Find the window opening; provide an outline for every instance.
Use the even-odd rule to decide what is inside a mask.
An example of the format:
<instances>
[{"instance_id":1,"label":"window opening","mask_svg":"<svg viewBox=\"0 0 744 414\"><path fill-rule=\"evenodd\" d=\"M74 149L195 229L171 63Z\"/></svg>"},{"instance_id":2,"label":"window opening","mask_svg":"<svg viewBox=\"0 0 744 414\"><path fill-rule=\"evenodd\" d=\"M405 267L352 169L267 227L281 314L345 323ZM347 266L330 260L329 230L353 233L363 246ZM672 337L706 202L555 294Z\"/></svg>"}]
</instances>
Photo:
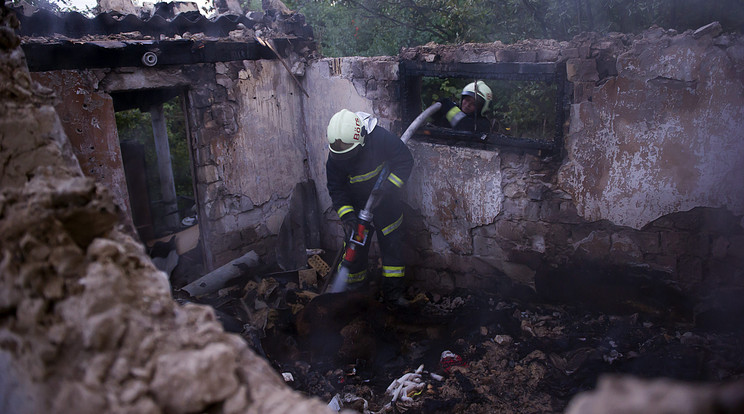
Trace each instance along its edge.
<instances>
[{"instance_id":1,"label":"window opening","mask_svg":"<svg viewBox=\"0 0 744 414\"><path fill-rule=\"evenodd\" d=\"M404 61L400 65L404 111L404 119L409 123L424 109L440 99L448 98L460 106L462 89L468 84L477 80L483 80L491 90L494 97L484 114L490 125L490 131L486 133L454 130L448 126L431 122L414 134L415 139L445 144L495 150L506 147L517 148L543 154L559 152L562 146L563 126L567 104L565 100L565 77L559 65L551 63L438 64L409 61Z\"/></svg>"}]
</instances>

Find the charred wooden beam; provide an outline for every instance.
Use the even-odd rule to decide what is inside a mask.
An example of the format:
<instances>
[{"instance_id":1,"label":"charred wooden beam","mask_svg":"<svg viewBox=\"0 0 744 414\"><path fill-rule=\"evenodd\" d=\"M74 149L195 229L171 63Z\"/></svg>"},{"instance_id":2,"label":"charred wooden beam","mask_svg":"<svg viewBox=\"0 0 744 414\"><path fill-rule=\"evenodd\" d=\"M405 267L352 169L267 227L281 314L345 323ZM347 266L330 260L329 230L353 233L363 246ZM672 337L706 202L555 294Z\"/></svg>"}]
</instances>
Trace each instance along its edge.
<instances>
[{"instance_id":1,"label":"charred wooden beam","mask_svg":"<svg viewBox=\"0 0 744 414\"><path fill-rule=\"evenodd\" d=\"M75 69L129 67L144 67L222 62L242 60L276 59L276 55L267 47L260 45L257 41L236 42L200 41L180 39L171 41L100 41L83 43L67 41L52 43L26 43L22 45L30 71L41 71Z\"/></svg>"}]
</instances>

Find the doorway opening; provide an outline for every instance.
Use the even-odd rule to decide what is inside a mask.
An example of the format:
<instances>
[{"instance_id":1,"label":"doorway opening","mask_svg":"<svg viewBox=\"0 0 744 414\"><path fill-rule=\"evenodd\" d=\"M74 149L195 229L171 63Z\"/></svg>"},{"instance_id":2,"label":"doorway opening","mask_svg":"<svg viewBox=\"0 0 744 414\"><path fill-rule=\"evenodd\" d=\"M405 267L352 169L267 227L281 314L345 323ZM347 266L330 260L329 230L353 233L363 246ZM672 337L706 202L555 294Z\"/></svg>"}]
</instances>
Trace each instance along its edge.
<instances>
[{"instance_id":1,"label":"doorway opening","mask_svg":"<svg viewBox=\"0 0 744 414\"><path fill-rule=\"evenodd\" d=\"M200 243L192 156L184 101L185 91L181 88L162 88L116 92L112 93L117 127L134 225L141 240L147 247L155 265L171 276L176 266L185 259L189 259L189 272L200 273L203 266L203 250ZM182 275L187 280L194 275Z\"/></svg>"},{"instance_id":2,"label":"doorway opening","mask_svg":"<svg viewBox=\"0 0 744 414\"><path fill-rule=\"evenodd\" d=\"M195 217L194 188L189 147L180 90L151 90L119 93L113 94L117 128L124 161L124 165L133 213L133 219L138 232L143 241L164 236L179 231L184 227L195 224L188 218Z\"/></svg>"}]
</instances>

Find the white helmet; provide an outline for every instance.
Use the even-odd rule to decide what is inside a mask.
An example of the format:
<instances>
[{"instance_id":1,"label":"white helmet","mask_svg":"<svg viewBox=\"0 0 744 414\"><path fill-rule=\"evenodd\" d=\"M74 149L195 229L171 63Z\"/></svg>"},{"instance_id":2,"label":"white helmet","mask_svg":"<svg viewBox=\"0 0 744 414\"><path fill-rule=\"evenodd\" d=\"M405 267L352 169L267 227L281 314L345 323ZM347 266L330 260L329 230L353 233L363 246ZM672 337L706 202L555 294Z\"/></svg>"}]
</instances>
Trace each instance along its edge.
<instances>
[{"instance_id":1,"label":"white helmet","mask_svg":"<svg viewBox=\"0 0 744 414\"><path fill-rule=\"evenodd\" d=\"M343 109L332 116L327 128L327 137L329 144L329 148L333 153L340 154L349 153L359 146L363 146L366 134L373 130L378 120L367 113L361 112L354 113L346 109Z\"/></svg>"},{"instance_id":2,"label":"white helmet","mask_svg":"<svg viewBox=\"0 0 744 414\"><path fill-rule=\"evenodd\" d=\"M493 97L491 89L483 81L479 80L478 81L470 83L463 88L461 95L464 96L468 96L477 97L481 98L484 102L483 106L481 110L481 114L485 116L488 110L491 101Z\"/></svg>"}]
</instances>

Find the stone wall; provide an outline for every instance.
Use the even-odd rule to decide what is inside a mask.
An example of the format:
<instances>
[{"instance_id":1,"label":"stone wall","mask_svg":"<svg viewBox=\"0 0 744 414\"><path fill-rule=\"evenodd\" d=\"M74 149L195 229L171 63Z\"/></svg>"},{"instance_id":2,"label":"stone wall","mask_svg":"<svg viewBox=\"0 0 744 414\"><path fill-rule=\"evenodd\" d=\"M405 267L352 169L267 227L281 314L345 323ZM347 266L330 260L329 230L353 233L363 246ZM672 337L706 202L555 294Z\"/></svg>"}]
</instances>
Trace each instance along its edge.
<instances>
[{"instance_id":1,"label":"stone wall","mask_svg":"<svg viewBox=\"0 0 744 414\"><path fill-rule=\"evenodd\" d=\"M744 116L744 87L740 78L744 59L744 44L739 37L721 34L720 25L712 24L693 33L678 34L657 28L649 30L631 41L626 49L614 46L623 38L577 40L588 47L589 53L567 61L568 78L582 92L576 93L571 110L570 131L566 144L568 156L560 177L561 185L575 198L580 215L590 220L608 219L614 223L639 229L663 215L700 206L726 208L736 215L744 214L744 172L739 167L744 156L741 133ZM602 56L616 56L615 73L600 73Z\"/></svg>"},{"instance_id":2,"label":"stone wall","mask_svg":"<svg viewBox=\"0 0 744 414\"><path fill-rule=\"evenodd\" d=\"M559 297L554 282L560 280L584 295L573 300L591 300L591 279L578 274L581 262L628 270L619 273L629 285L651 278L659 282L659 288L703 300L724 289L744 287L742 268L744 256L742 210L744 196L742 170L735 168L744 160L742 82L744 41L737 35L722 34L715 24L694 32L679 33L653 28L637 36L613 34L604 37L589 33L565 43L547 40L452 46L428 45L401 51L400 59L445 63L544 62L565 63L571 96L563 153L541 158L528 152L511 149L491 151L411 141L416 165L408 186L410 271L414 284L447 291L458 287L499 289L524 284L549 297ZM351 67L343 75L357 85L375 83L370 73ZM354 59L357 68L385 65L383 58ZM399 104L393 96L387 104L376 96L366 97L378 110ZM331 111L316 116L317 126L306 128L319 134ZM387 116L396 133L404 129L398 112ZM324 182L324 173L315 167L311 172L318 183ZM563 278L570 267L576 268L576 278ZM343 107L345 94L332 97ZM309 76L308 85L319 81Z\"/></svg>"},{"instance_id":3,"label":"stone wall","mask_svg":"<svg viewBox=\"0 0 744 414\"><path fill-rule=\"evenodd\" d=\"M73 138L73 148L86 173L111 189L118 205L128 212L128 199L110 93L115 92L145 90L160 88L184 88L188 102L186 106L200 227L208 268L214 268L250 250L256 250L268 263L273 260L276 236L288 209L288 200L295 183L305 180L304 151L300 91L279 61L239 61L227 63L188 65L176 67L106 70L57 71L34 74L34 79L55 91L64 127Z\"/></svg>"},{"instance_id":4,"label":"stone wall","mask_svg":"<svg viewBox=\"0 0 744 414\"><path fill-rule=\"evenodd\" d=\"M167 412L274 413L307 412L330 413L326 402L307 398L291 390L266 361L253 353L239 336L224 332L211 307L174 302L166 275L155 267L141 244L122 230L124 222L118 220L120 209L105 185L85 176L52 103L52 94L31 79L18 38L12 33L19 23L2 5L0 9L0 30L5 38L0 44L0 241L0 372L0 411L19 414L75 412L79 413L126 412L152 414Z\"/></svg>"},{"instance_id":5,"label":"stone wall","mask_svg":"<svg viewBox=\"0 0 744 414\"><path fill-rule=\"evenodd\" d=\"M179 86L185 88L201 230L209 268L214 268L249 250L256 250L266 262L272 262L277 238L295 183L313 179L326 224L322 230L323 248L337 249L341 233L325 187L326 127L329 117L342 108L376 114L381 125L400 135L404 128L398 65L400 60L449 63L550 62L565 68L570 94L563 151L547 157L513 148L493 151L410 141L416 164L407 190L410 271L413 283L447 291L457 287L501 289L512 285L527 286L549 295L551 282L576 263L595 263L647 269L648 275L699 298L731 286L742 287L744 194L742 170L735 168L744 160L742 82L744 70L744 43L738 35L722 34L716 24L683 34L653 28L637 36L584 34L567 43L548 40L450 46L429 45L403 50L398 57L316 59L297 72L306 95L278 61L247 61L152 69L83 71L74 76L87 80L89 97L116 91Z\"/></svg>"},{"instance_id":6,"label":"stone wall","mask_svg":"<svg viewBox=\"0 0 744 414\"><path fill-rule=\"evenodd\" d=\"M190 122L200 215L205 245L212 256L209 268L216 267L250 250L255 250L269 262L273 261L275 240L288 209L288 201L295 184L306 179L300 91L290 76L278 61L246 61L216 64L213 81L193 86L189 91Z\"/></svg>"}]
</instances>

